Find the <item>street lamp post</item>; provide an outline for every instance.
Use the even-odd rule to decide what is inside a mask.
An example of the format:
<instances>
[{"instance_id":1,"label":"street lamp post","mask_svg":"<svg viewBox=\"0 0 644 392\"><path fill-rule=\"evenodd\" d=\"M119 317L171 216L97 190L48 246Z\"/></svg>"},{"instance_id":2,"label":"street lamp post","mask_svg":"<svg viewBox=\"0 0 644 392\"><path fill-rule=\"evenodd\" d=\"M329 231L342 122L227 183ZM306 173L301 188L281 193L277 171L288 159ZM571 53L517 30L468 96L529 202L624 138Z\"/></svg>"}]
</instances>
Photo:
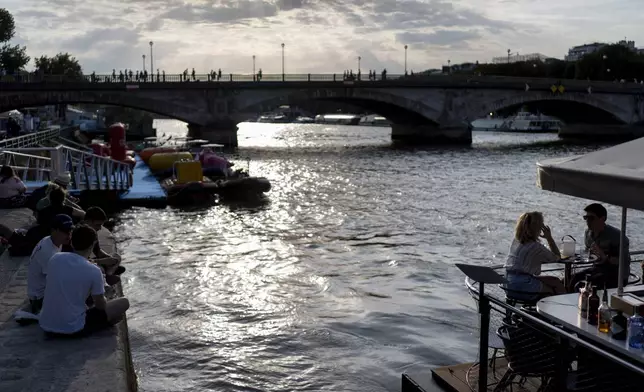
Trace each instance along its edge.
<instances>
[{"instance_id":1,"label":"street lamp post","mask_svg":"<svg viewBox=\"0 0 644 392\"><path fill-rule=\"evenodd\" d=\"M147 70L146 69L146 56L144 53L142 56L143 67L143 71Z\"/></svg>"},{"instance_id":2,"label":"street lamp post","mask_svg":"<svg viewBox=\"0 0 644 392\"><path fill-rule=\"evenodd\" d=\"M451 60L448 59L448 74L451 74Z\"/></svg>"},{"instance_id":3,"label":"street lamp post","mask_svg":"<svg viewBox=\"0 0 644 392\"><path fill-rule=\"evenodd\" d=\"M255 80L256 74L256 56L254 55L252 56L253 64L253 80Z\"/></svg>"},{"instance_id":4,"label":"street lamp post","mask_svg":"<svg viewBox=\"0 0 644 392\"><path fill-rule=\"evenodd\" d=\"M358 74L362 73L361 72L361 56L358 56Z\"/></svg>"},{"instance_id":5,"label":"street lamp post","mask_svg":"<svg viewBox=\"0 0 644 392\"><path fill-rule=\"evenodd\" d=\"M153 41L151 41L149 42L150 48L150 69L152 73L154 69L153 62Z\"/></svg>"},{"instance_id":6,"label":"street lamp post","mask_svg":"<svg viewBox=\"0 0 644 392\"><path fill-rule=\"evenodd\" d=\"M283 43L281 44L282 52L282 81L285 81L285 44Z\"/></svg>"},{"instance_id":7,"label":"street lamp post","mask_svg":"<svg viewBox=\"0 0 644 392\"><path fill-rule=\"evenodd\" d=\"M407 74L407 55L408 45L405 45L404 47L405 51L404 64L404 72L406 76Z\"/></svg>"},{"instance_id":8,"label":"street lamp post","mask_svg":"<svg viewBox=\"0 0 644 392\"><path fill-rule=\"evenodd\" d=\"M508 64L510 63L510 59L511 51L510 49L507 50L508 58Z\"/></svg>"}]
</instances>

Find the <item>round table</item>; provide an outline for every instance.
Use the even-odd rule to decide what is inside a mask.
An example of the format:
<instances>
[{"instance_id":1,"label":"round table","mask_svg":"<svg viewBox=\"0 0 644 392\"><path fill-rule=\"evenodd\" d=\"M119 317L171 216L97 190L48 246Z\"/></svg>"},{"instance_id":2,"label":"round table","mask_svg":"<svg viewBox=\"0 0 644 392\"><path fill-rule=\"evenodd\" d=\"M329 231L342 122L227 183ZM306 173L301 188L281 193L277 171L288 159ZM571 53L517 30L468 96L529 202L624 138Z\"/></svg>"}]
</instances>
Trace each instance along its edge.
<instances>
[{"instance_id":1,"label":"round table","mask_svg":"<svg viewBox=\"0 0 644 392\"><path fill-rule=\"evenodd\" d=\"M570 281L572 273L572 267L575 266L591 265L598 261L599 257L593 254L583 253L585 254L575 254L575 256L560 259L557 263L564 264L564 286L567 287Z\"/></svg>"}]
</instances>

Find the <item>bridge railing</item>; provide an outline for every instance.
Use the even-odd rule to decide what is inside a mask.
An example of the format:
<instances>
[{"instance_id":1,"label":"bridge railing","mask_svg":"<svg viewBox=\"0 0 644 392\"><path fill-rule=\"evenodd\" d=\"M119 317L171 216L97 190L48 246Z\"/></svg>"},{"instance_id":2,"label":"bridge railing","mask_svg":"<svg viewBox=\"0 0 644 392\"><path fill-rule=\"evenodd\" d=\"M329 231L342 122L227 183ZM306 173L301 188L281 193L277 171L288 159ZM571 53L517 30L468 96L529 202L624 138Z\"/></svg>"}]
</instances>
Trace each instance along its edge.
<instances>
[{"instance_id":1,"label":"bridge railing","mask_svg":"<svg viewBox=\"0 0 644 392\"><path fill-rule=\"evenodd\" d=\"M20 148L34 146L45 142L54 138L59 137L60 133L60 128L50 128L50 129L38 132L28 134L16 137L0 140L0 149L13 148Z\"/></svg>"},{"instance_id":2,"label":"bridge railing","mask_svg":"<svg viewBox=\"0 0 644 392\"><path fill-rule=\"evenodd\" d=\"M4 156L7 161L12 160L12 167L22 170L36 171L35 178L27 178L32 181L47 181L64 172L69 172L71 176L70 190L128 190L132 185L132 172L129 164L117 161L107 157L98 156L91 153L66 146L60 145L56 147L31 147L0 150L0 156ZM28 160L37 156L43 161ZM34 162L38 162L38 166L30 167ZM19 160L23 165L15 165Z\"/></svg>"}]
</instances>

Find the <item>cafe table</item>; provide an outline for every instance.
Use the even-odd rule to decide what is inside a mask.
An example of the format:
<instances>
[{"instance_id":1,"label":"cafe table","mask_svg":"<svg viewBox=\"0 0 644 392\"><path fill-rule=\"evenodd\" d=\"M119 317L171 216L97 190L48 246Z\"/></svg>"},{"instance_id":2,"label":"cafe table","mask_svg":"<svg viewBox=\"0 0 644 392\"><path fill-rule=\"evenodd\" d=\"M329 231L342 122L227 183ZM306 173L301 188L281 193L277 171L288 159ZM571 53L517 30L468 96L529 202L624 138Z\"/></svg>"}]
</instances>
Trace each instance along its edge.
<instances>
[{"instance_id":1,"label":"cafe table","mask_svg":"<svg viewBox=\"0 0 644 392\"><path fill-rule=\"evenodd\" d=\"M585 319L581 317L578 308L578 304L579 294L573 293L547 297L541 300L537 304L537 312L542 316L562 326L567 330L576 334L580 337L612 350L632 359L644 365L644 350L631 348L628 344L626 340L622 341L612 339L608 333L601 333L596 325L590 325ZM634 286L628 286L623 289L625 293L644 290L644 285L638 285ZM608 289L609 302L612 294L616 292L616 289ZM601 297L604 293L600 290L598 294Z\"/></svg>"},{"instance_id":2,"label":"cafe table","mask_svg":"<svg viewBox=\"0 0 644 392\"><path fill-rule=\"evenodd\" d=\"M553 263L562 264L564 265L564 277L563 282L565 287L569 287L568 286L572 278L572 266L584 266L591 265L597 261L598 257L596 255L585 252L583 253L578 253L571 257L563 258Z\"/></svg>"}]
</instances>

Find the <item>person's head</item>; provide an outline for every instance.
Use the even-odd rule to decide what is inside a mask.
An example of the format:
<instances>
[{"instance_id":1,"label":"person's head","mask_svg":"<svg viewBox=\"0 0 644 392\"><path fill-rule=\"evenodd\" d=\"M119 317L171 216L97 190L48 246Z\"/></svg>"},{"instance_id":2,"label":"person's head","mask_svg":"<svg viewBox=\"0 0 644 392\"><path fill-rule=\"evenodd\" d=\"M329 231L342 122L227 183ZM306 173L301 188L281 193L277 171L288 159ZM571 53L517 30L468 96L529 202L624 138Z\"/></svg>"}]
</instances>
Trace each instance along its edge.
<instances>
[{"instance_id":1,"label":"person's head","mask_svg":"<svg viewBox=\"0 0 644 392\"><path fill-rule=\"evenodd\" d=\"M602 205L598 203L592 203L584 208L584 220L586 221L588 229L594 232L602 231L606 223L607 216L607 212L606 208Z\"/></svg>"},{"instance_id":2,"label":"person's head","mask_svg":"<svg viewBox=\"0 0 644 392\"><path fill-rule=\"evenodd\" d=\"M92 252L94 246L97 241L97 234L95 230L90 227L86 225L80 225L76 227L72 230L71 244L74 252L87 258Z\"/></svg>"},{"instance_id":3,"label":"person's head","mask_svg":"<svg viewBox=\"0 0 644 392\"><path fill-rule=\"evenodd\" d=\"M9 166L5 165L3 165L0 169L0 180L3 182L8 179L14 177L15 174L13 168Z\"/></svg>"},{"instance_id":4,"label":"person's head","mask_svg":"<svg viewBox=\"0 0 644 392\"><path fill-rule=\"evenodd\" d=\"M74 225L72 218L67 215L63 214L59 214L55 216L55 217L51 225L52 230L51 235L52 240L57 246L69 244L71 237L71 233Z\"/></svg>"},{"instance_id":5,"label":"person's head","mask_svg":"<svg viewBox=\"0 0 644 392\"><path fill-rule=\"evenodd\" d=\"M538 240L544 225L544 219L542 213L534 211L536 212L531 212L523 213L518 220L515 229L515 239L523 244Z\"/></svg>"},{"instance_id":6,"label":"person's head","mask_svg":"<svg viewBox=\"0 0 644 392\"><path fill-rule=\"evenodd\" d=\"M71 176L69 172L66 172L59 175L54 179L53 183L63 188L64 189L66 189L71 181Z\"/></svg>"},{"instance_id":7,"label":"person's head","mask_svg":"<svg viewBox=\"0 0 644 392\"><path fill-rule=\"evenodd\" d=\"M56 187L50 191L49 196L50 204L53 206L62 206L64 203L65 198L66 194L64 190L60 187Z\"/></svg>"},{"instance_id":8,"label":"person's head","mask_svg":"<svg viewBox=\"0 0 644 392\"><path fill-rule=\"evenodd\" d=\"M84 223L92 228L96 231L99 231L107 220L107 217L105 213L101 208L97 207L90 207L86 212L84 220Z\"/></svg>"}]
</instances>

